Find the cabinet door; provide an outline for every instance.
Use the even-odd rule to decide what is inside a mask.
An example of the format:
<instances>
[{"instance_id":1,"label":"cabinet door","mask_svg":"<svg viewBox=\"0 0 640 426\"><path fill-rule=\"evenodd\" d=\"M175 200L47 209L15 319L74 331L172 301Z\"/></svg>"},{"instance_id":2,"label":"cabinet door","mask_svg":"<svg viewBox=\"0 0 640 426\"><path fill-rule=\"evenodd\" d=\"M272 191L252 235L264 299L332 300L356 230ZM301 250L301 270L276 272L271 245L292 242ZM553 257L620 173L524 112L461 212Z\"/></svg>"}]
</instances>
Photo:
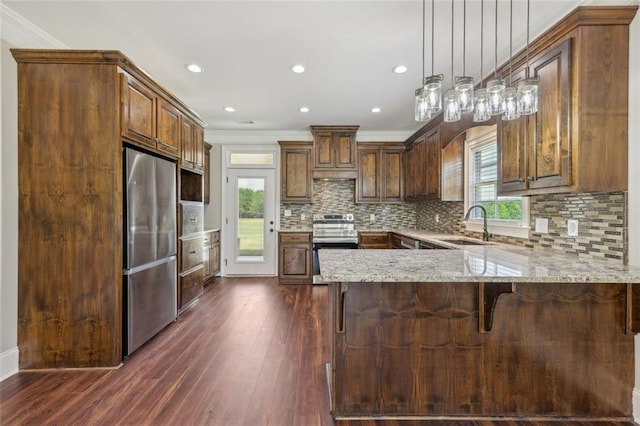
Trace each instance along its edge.
<instances>
[{"instance_id":1,"label":"cabinet door","mask_svg":"<svg viewBox=\"0 0 640 426\"><path fill-rule=\"evenodd\" d=\"M381 192L380 196L382 202L400 202L404 201L404 174L405 152L402 148L393 150L381 149L381 164L382 164L380 188ZM362 162L359 166L362 167Z\"/></svg>"},{"instance_id":2,"label":"cabinet door","mask_svg":"<svg viewBox=\"0 0 640 426\"><path fill-rule=\"evenodd\" d=\"M569 123L571 111L571 89L570 82L571 38L532 62L529 69L530 75L539 77L539 97L537 114L528 117L532 122L530 149L528 175L530 180L529 189L545 188L571 185L571 151Z\"/></svg>"},{"instance_id":3,"label":"cabinet door","mask_svg":"<svg viewBox=\"0 0 640 426\"><path fill-rule=\"evenodd\" d=\"M220 272L220 243L218 242L212 244L211 253L211 268L212 276L214 276L218 273Z\"/></svg>"},{"instance_id":4,"label":"cabinet door","mask_svg":"<svg viewBox=\"0 0 640 426\"><path fill-rule=\"evenodd\" d=\"M203 293L203 270L202 265L186 274L180 276L180 300L179 309L181 310L185 308L189 305Z\"/></svg>"},{"instance_id":5,"label":"cabinet door","mask_svg":"<svg viewBox=\"0 0 640 426\"><path fill-rule=\"evenodd\" d=\"M310 143L300 147L283 147L281 153L282 164L281 167L281 201L285 202L308 203L312 202L311 156L312 152Z\"/></svg>"},{"instance_id":6,"label":"cabinet door","mask_svg":"<svg viewBox=\"0 0 640 426\"><path fill-rule=\"evenodd\" d=\"M515 120L506 121L501 119L498 120L497 132L498 168L498 194L516 191L524 191L527 187L527 158L528 124L527 117L521 117ZM514 73L510 80L515 84L526 77L526 70L523 69Z\"/></svg>"},{"instance_id":7,"label":"cabinet door","mask_svg":"<svg viewBox=\"0 0 640 426\"><path fill-rule=\"evenodd\" d=\"M203 252L203 281L207 281L213 277L212 270L212 257L211 259L212 251L212 247L209 243L208 245L204 245Z\"/></svg>"},{"instance_id":8,"label":"cabinet door","mask_svg":"<svg viewBox=\"0 0 640 426\"><path fill-rule=\"evenodd\" d=\"M154 93L145 86L134 79L122 74L122 101L121 99L122 127L121 132L122 136L136 142L155 148L156 144L155 140L156 132L156 97Z\"/></svg>"},{"instance_id":9,"label":"cabinet door","mask_svg":"<svg viewBox=\"0 0 640 426\"><path fill-rule=\"evenodd\" d=\"M442 173L441 196L441 201L464 201L464 146L465 134L462 134L455 138L448 145L442 149L441 156L441 169Z\"/></svg>"},{"instance_id":10,"label":"cabinet door","mask_svg":"<svg viewBox=\"0 0 640 426\"><path fill-rule=\"evenodd\" d=\"M431 133L427 136L425 145L426 175L426 180L424 192L428 200L440 200L440 155L441 153L439 133L440 132L436 131Z\"/></svg>"},{"instance_id":11,"label":"cabinet door","mask_svg":"<svg viewBox=\"0 0 640 426\"><path fill-rule=\"evenodd\" d=\"M351 132L336 132L333 137L334 153L335 151L334 164L335 168L356 168L356 146L355 135Z\"/></svg>"},{"instance_id":12,"label":"cabinet door","mask_svg":"<svg viewBox=\"0 0 640 426\"><path fill-rule=\"evenodd\" d=\"M194 160L194 129L195 123L186 117L183 117L182 124L182 133L181 156L182 162L190 167L192 167Z\"/></svg>"},{"instance_id":13,"label":"cabinet door","mask_svg":"<svg viewBox=\"0 0 640 426\"><path fill-rule=\"evenodd\" d=\"M158 98L157 101L157 149L173 156L178 157L180 153L181 127L180 129L181 117L182 115L179 110L162 98Z\"/></svg>"},{"instance_id":14,"label":"cabinet door","mask_svg":"<svg viewBox=\"0 0 640 426\"><path fill-rule=\"evenodd\" d=\"M202 171L204 170L204 129L196 123L193 127L193 137L192 156L194 168L195 170Z\"/></svg>"},{"instance_id":15,"label":"cabinet door","mask_svg":"<svg viewBox=\"0 0 640 426\"><path fill-rule=\"evenodd\" d=\"M314 155L315 161L315 168L333 168L333 133L328 131L329 132L315 132L314 137L315 151Z\"/></svg>"},{"instance_id":16,"label":"cabinet door","mask_svg":"<svg viewBox=\"0 0 640 426\"><path fill-rule=\"evenodd\" d=\"M211 170L210 151L212 146L205 142L204 159L203 192L203 204L210 204L210 188Z\"/></svg>"},{"instance_id":17,"label":"cabinet door","mask_svg":"<svg viewBox=\"0 0 640 426\"><path fill-rule=\"evenodd\" d=\"M356 202L362 203L371 202L380 202L381 195L379 181L380 183L381 172L380 149L358 149L359 164L360 166L358 172Z\"/></svg>"},{"instance_id":18,"label":"cabinet door","mask_svg":"<svg viewBox=\"0 0 640 426\"><path fill-rule=\"evenodd\" d=\"M312 279L311 233L279 233L279 249L278 272L280 282L293 284L297 283L302 284L311 283Z\"/></svg>"},{"instance_id":19,"label":"cabinet door","mask_svg":"<svg viewBox=\"0 0 640 426\"><path fill-rule=\"evenodd\" d=\"M414 161L412 169L411 181L412 181L414 197L418 200L424 200L426 197L427 187L426 189L427 170L425 169L426 163L427 146L426 137L423 136L415 142L414 149Z\"/></svg>"}]
</instances>

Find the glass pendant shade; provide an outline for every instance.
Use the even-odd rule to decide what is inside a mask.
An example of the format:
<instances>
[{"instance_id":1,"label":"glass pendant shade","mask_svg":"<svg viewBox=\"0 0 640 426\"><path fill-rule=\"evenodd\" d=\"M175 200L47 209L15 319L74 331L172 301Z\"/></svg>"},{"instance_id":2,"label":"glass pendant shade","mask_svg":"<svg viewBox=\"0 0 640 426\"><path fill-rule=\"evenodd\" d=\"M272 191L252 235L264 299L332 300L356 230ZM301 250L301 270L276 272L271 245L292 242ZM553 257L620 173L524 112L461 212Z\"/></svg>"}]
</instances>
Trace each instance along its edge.
<instances>
[{"instance_id":1,"label":"glass pendant shade","mask_svg":"<svg viewBox=\"0 0 640 426\"><path fill-rule=\"evenodd\" d=\"M441 111L442 111L442 85L443 75L433 75L425 78L424 91L428 108L431 116L433 116Z\"/></svg>"},{"instance_id":2,"label":"glass pendant shade","mask_svg":"<svg viewBox=\"0 0 640 426\"><path fill-rule=\"evenodd\" d=\"M538 109L538 78L530 78L521 81L518 83L517 94L517 103L518 113L521 115L527 115L536 113Z\"/></svg>"},{"instance_id":3,"label":"glass pendant shade","mask_svg":"<svg viewBox=\"0 0 640 426\"><path fill-rule=\"evenodd\" d=\"M482 88L475 91L474 98L474 111L473 122L483 122L488 120L491 118L490 105L490 101L489 96L486 89Z\"/></svg>"},{"instance_id":4,"label":"glass pendant shade","mask_svg":"<svg viewBox=\"0 0 640 426\"><path fill-rule=\"evenodd\" d=\"M473 104L474 94L474 90L473 77L463 76L461 77L456 77L455 91L458 101L458 108L460 113L468 113L473 111L474 103Z\"/></svg>"},{"instance_id":5,"label":"glass pendant shade","mask_svg":"<svg viewBox=\"0 0 640 426\"><path fill-rule=\"evenodd\" d=\"M489 99L490 113L492 115L499 115L504 113L505 108L504 95L506 87L505 80L500 78L496 78L496 79L489 81L486 88Z\"/></svg>"},{"instance_id":6,"label":"glass pendant shade","mask_svg":"<svg viewBox=\"0 0 640 426\"><path fill-rule=\"evenodd\" d=\"M446 93L443 100L443 105L444 115L443 120L446 122L455 122L460 120L461 116L458 99L457 92L453 89L449 89Z\"/></svg>"},{"instance_id":7,"label":"glass pendant shade","mask_svg":"<svg viewBox=\"0 0 640 426\"><path fill-rule=\"evenodd\" d=\"M504 113L502 117L503 120L514 120L520 117L518 108L517 95L517 89L511 87L505 88L505 96L504 100L505 104L505 109Z\"/></svg>"},{"instance_id":8,"label":"glass pendant shade","mask_svg":"<svg viewBox=\"0 0 640 426\"><path fill-rule=\"evenodd\" d=\"M415 121L421 122L428 121L431 117L429 112L427 99L425 93L424 86L415 91L415 95L414 114Z\"/></svg>"}]
</instances>

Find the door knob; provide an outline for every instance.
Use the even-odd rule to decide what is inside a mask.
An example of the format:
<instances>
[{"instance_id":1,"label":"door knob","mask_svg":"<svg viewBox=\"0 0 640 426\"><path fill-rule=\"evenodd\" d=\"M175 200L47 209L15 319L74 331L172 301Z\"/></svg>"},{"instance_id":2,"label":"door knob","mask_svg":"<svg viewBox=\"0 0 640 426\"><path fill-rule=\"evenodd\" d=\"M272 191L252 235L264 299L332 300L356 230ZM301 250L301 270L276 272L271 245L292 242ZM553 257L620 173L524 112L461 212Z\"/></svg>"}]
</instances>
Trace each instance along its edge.
<instances>
[{"instance_id":1,"label":"door knob","mask_svg":"<svg viewBox=\"0 0 640 426\"><path fill-rule=\"evenodd\" d=\"M274 229L272 228L271 227L270 232L274 232Z\"/></svg>"}]
</instances>

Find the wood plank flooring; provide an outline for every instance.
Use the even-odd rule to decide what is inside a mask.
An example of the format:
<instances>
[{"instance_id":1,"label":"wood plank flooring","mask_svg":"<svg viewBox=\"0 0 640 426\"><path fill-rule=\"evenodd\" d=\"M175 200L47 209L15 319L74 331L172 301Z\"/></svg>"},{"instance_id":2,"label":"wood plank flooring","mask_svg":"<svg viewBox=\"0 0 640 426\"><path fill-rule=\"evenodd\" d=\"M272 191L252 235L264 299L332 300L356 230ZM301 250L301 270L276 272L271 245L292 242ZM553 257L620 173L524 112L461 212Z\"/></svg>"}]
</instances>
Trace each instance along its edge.
<instances>
[{"instance_id":1,"label":"wood plank flooring","mask_svg":"<svg viewBox=\"0 0 640 426\"><path fill-rule=\"evenodd\" d=\"M200 302L126 360L121 368L114 370L78 370L21 372L0 383L0 425L227 425L322 426L326 425L353 426L383 426L454 425L475 426L508 425L533 426L546 424L542 422L409 421L342 421L334 423L330 416L324 363L329 359L324 325L327 308L327 286L282 286L273 278L219 278L206 287ZM630 425L634 423L564 422L552 424L575 425Z\"/></svg>"}]
</instances>

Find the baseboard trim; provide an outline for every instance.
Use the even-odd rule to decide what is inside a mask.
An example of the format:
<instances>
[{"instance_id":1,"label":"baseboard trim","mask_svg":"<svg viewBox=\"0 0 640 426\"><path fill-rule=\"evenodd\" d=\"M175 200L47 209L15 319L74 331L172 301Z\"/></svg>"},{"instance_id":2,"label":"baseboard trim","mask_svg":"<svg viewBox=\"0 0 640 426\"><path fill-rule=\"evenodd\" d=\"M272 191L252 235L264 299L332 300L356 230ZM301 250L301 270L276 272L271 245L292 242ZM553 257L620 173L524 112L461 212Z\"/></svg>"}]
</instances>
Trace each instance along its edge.
<instances>
[{"instance_id":1,"label":"baseboard trim","mask_svg":"<svg viewBox=\"0 0 640 426\"><path fill-rule=\"evenodd\" d=\"M640 424L640 389L634 386L632 400L633 418L634 422Z\"/></svg>"},{"instance_id":2,"label":"baseboard trim","mask_svg":"<svg viewBox=\"0 0 640 426\"><path fill-rule=\"evenodd\" d=\"M0 354L0 382L13 375L19 372L19 350L17 346Z\"/></svg>"}]
</instances>

